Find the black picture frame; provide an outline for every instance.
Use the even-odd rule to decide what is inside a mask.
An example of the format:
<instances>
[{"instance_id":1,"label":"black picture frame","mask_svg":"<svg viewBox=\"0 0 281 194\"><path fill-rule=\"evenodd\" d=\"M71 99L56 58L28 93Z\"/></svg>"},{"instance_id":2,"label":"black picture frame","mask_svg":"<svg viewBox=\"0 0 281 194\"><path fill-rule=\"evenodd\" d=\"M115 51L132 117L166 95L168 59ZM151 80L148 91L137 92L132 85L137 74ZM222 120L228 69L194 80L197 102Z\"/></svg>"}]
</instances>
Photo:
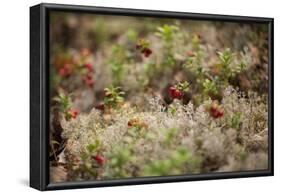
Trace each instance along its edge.
<instances>
[{"instance_id":1,"label":"black picture frame","mask_svg":"<svg viewBox=\"0 0 281 194\"><path fill-rule=\"evenodd\" d=\"M78 188L96 187L140 184L161 183L218 179L236 178L266 176L273 176L274 169L273 136L273 107L273 76L274 78L273 69L273 38L274 18L253 17L221 15L177 12L143 10L101 7L84 6L74 5L48 4L44 3L30 7L30 186L36 189L41 190L69 189ZM59 11L70 12L89 13L109 15L143 16L165 18L191 19L196 20L221 21L233 22L256 23L268 24L269 50L269 67L268 71L269 75L268 122L268 151L269 165L267 170L238 172L218 173L157 177L148 177L112 180L92 181L57 183L49 183L48 145L49 135L48 131L49 107L49 84L48 80L49 72L49 15L50 11Z\"/></svg>"}]
</instances>

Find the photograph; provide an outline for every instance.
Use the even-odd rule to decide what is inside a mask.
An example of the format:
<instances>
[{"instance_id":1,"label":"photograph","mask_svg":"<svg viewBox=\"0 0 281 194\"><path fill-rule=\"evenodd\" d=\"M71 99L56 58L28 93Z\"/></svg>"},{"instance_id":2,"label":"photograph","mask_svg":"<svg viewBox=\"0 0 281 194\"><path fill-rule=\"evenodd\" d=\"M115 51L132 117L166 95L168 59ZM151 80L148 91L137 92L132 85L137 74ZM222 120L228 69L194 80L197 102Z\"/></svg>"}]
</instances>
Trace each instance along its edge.
<instances>
[{"instance_id":1,"label":"photograph","mask_svg":"<svg viewBox=\"0 0 281 194\"><path fill-rule=\"evenodd\" d=\"M162 17L139 16L50 10L48 18L48 63L47 67L48 91L48 161L50 183L59 183L85 181L126 180L133 178L174 176L242 172L255 172L268 170L270 165L269 144L269 99L270 87L269 83L270 45L269 28L267 22L248 22Z\"/></svg>"}]
</instances>

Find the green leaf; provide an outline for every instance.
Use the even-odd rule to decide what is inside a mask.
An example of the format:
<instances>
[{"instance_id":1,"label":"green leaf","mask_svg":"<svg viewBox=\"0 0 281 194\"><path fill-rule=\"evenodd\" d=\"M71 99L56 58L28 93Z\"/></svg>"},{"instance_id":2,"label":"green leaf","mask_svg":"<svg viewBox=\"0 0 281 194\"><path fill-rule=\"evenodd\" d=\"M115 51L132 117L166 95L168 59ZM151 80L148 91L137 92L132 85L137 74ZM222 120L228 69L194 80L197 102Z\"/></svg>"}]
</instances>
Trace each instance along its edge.
<instances>
[{"instance_id":1,"label":"green leaf","mask_svg":"<svg viewBox=\"0 0 281 194\"><path fill-rule=\"evenodd\" d=\"M96 140L94 144L89 144L86 148L89 153L91 153L95 152L98 148L100 144L100 141L98 140Z\"/></svg>"}]
</instances>

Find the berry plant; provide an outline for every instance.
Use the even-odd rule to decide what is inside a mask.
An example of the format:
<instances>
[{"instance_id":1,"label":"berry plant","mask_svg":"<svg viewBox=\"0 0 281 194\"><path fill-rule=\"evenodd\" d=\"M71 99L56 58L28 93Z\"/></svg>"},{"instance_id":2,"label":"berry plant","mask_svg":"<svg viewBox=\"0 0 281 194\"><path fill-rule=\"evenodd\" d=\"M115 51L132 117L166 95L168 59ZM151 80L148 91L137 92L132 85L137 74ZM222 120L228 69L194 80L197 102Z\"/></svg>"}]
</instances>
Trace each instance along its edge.
<instances>
[{"instance_id":1,"label":"berry plant","mask_svg":"<svg viewBox=\"0 0 281 194\"><path fill-rule=\"evenodd\" d=\"M82 181L154 176L164 176L258 170L267 169L268 163L268 40L265 24L242 24L222 22L156 18L136 18L132 17L82 14L58 13L50 13L50 95L51 99L50 104L50 182Z\"/></svg>"}]
</instances>

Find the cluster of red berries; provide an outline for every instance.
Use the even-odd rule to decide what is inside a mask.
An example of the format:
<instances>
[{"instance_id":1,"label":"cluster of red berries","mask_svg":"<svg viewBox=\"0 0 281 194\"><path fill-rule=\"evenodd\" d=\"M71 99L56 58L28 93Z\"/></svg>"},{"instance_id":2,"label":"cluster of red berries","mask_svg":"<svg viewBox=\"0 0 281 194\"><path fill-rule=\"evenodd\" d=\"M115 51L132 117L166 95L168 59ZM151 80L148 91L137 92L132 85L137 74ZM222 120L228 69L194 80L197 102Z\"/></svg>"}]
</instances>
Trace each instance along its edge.
<instances>
[{"instance_id":1,"label":"cluster of red berries","mask_svg":"<svg viewBox=\"0 0 281 194\"><path fill-rule=\"evenodd\" d=\"M83 83L87 85L89 87L93 87L94 83L92 76L92 74L94 71L93 67L91 63L87 63L82 66L83 74L82 79ZM73 71L73 66L72 68L71 64L66 63L60 68L59 68L58 72L60 76L65 77L66 77L70 76Z\"/></svg>"},{"instance_id":2,"label":"cluster of red berries","mask_svg":"<svg viewBox=\"0 0 281 194\"><path fill-rule=\"evenodd\" d=\"M169 96L173 99L182 99L183 95L183 92L176 88L177 87L172 86L171 87L170 86L168 90Z\"/></svg>"},{"instance_id":3,"label":"cluster of red berries","mask_svg":"<svg viewBox=\"0 0 281 194\"><path fill-rule=\"evenodd\" d=\"M59 68L59 75L63 77L65 77L69 76L72 72L71 65L67 63L62 66L64 67Z\"/></svg>"},{"instance_id":4,"label":"cluster of red berries","mask_svg":"<svg viewBox=\"0 0 281 194\"><path fill-rule=\"evenodd\" d=\"M96 161L97 164L101 166L104 165L105 161L105 159L102 155L98 154L95 155L91 157L94 161Z\"/></svg>"},{"instance_id":5,"label":"cluster of red berries","mask_svg":"<svg viewBox=\"0 0 281 194\"><path fill-rule=\"evenodd\" d=\"M75 119L77 117L78 113L78 111L74 109L71 109L65 112L65 116L66 120Z\"/></svg>"},{"instance_id":6,"label":"cluster of red berries","mask_svg":"<svg viewBox=\"0 0 281 194\"><path fill-rule=\"evenodd\" d=\"M212 103L210 109L209 107L209 112L212 117L216 119L221 117L225 114L224 113L222 106L219 105L218 102L217 103L216 101Z\"/></svg>"},{"instance_id":7,"label":"cluster of red berries","mask_svg":"<svg viewBox=\"0 0 281 194\"><path fill-rule=\"evenodd\" d=\"M92 74L94 71L91 63L87 63L83 65L83 67L86 71L86 75L85 75L82 77L83 83L87 85L89 87L93 87L94 83L92 76Z\"/></svg>"},{"instance_id":8,"label":"cluster of red berries","mask_svg":"<svg viewBox=\"0 0 281 194\"><path fill-rule=\"evenodd\" d=\"M152 53L152 51L149 47L149 42L146 40L142 39L137 43L136 48L136 49L141 51L141 52L145 57L149 57Z\"/></svg>"}]
</instances>

